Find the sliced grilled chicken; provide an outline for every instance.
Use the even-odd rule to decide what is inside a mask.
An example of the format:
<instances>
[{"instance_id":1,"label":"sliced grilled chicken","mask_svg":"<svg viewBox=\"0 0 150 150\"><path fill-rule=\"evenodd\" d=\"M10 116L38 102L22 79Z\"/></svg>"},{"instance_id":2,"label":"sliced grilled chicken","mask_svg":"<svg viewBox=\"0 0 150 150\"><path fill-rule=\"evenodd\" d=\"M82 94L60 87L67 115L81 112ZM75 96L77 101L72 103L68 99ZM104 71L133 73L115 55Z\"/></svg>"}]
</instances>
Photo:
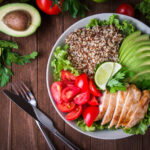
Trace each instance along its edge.
<instances>
[{"instance_id":1,"label":"sliced grilled chicken","mask_svg":"<svg viewBox=\"0 0 150 150\"><path fill-rule=\"evenodd\" d=\"M150 99L150 92L148 90L144 90L142 94L142 97L137 106L134 113L133 113L129 122L125 127L125 129L128 128L130 128L134 126L138 123L143 119L147 111Z\"/></svg>"},{"instance_id":2,"label":"sliced grilled chicken","mask_svg":"<svg viewBox=\"0 0 150 150\"><path fill-rule=\"evenodd\" d=\"M109 126L109 128L110 128L117 124L119 120L120 116L120 115L122 111L123 105L124 107L125 100L127 93L128 89L127 91L118 91L117 98L116 106L113 116L112 120Z\"/></svg>"},{"instance_id":3,"label":"sliced grilled chicken","mask_svg":"<svg viewBox=\"0 0 150 150\"><path fill-rule=\"evenodd\" d=\"M132 95L133 93L132 105L131 105L127 114L122 124L122 126L126 126L130 120L131 116L134 112L137 107L138 104L141 98L141 96L142 94L140 90L135 87L137 86L132 86L132 91L133 91Z\"/></svg>"},{"instance_id":4,"label":"sliced grilled chicken","mask_svg":"<svg viewBox=\"0 0 150 150\"><path fill-rule=\"evenodd\" d=\"M120 127L122 124L128 112L128 111L133 103L134 96L133 95L133 91L135 90L136 86L135 85L131 85L129 88L125 101L125 103L123 107L123 109L120 116L118 123L116 126L116 128Z\"/></svg>"},{"instance_id":5,"label":"sliced grilled chicken","mask_svg":"<svg viewBox=\"0 0 150 150\"><path fill-rule=\"evenodd\" d=\"M100 112L95 121L100 120L104 115L107 109L109 102L110 98L110 94L108 90L107 90L103 93L103 97L102 95L101 100L102 104L99 106Z\"/></svg>"},{"instance_id":6,"label":"sliced grilled chicken","mask_svg":"<svg viewBox=\"0 0 150 150\"><path fill-rule=\"evenodd\" d=\"M118 93L111 93L110 96L109 104L106 112L104 116L101 124L104 125L111 121L111 120L113 116L116 105L117 98L116 98Z\"/></svg>"}]
</instances>

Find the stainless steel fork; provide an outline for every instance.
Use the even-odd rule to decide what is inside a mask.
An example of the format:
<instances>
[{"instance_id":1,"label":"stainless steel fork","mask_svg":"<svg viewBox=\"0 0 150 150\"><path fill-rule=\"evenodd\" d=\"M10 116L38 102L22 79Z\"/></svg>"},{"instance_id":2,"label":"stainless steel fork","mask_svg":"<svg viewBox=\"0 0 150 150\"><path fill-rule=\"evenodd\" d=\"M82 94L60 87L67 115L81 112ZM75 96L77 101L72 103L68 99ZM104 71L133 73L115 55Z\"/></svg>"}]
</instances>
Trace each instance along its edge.
<instances>
[{"instance_id":1,"label":"stainless steel fork","mask_svg":"<svg viewBox=\"0 0 150 150\"><path fill-rule=\"evenodd\" d=\"M37 107L37 103L35 98L33 94L32 93L23 82L19 83L12 84L12 87L14 91L16 94L21 96L29 102L32 106ZM49 138L47 134L39 121L36 121L36 123L43 135L50 149L51 150L56 150L53 144Z\"/></svg>"}]
</instances>

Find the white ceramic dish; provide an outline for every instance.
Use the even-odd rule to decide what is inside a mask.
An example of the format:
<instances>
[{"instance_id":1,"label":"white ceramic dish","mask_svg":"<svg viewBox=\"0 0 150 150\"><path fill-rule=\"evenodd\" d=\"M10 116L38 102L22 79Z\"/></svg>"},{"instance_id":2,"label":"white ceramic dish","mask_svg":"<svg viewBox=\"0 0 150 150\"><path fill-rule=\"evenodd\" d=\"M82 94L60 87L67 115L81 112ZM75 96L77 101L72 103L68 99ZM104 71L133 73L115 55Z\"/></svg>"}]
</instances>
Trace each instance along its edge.
<instances>
[{"instance_id":1,"label":"white ceramic dish","mask_svg":"<svg viewBox=\"0 0 150 150\"><path fill-rule=\"evenodd\" d=\"M124 133L121 129L113 131L107 130L92 132L83 132L76 124L76 122L71 121L71 122L66 120L65 118L65 114L59 111L56 106L54 101L51 95L50 88L49 88L53 81L52 70L52 69L50 66L51 60L53 59L53 55L52 55L57 46L64 44L64 41L67 35L72 32L76 29L86 26L90 21L92 18L96 18L102 20L106 20L112 15L114 14L110 13L101 13L103 14L98 14L87 17L77 22L68 28L59 38L56 42L50 54L47 65L46 78L46 82L49 96L52 103L55 108L55 109L63 120L74 129L81 133L82 133L91 137L97 138L100 139L119 139L131 136L131 135ZM150 28L146 25L140 21L131 17L129 17L124 15L116 14L118 15L120 20L128 20L132 22L136 27L144 33L150 34Z\"/></svg>"}]
</instances>

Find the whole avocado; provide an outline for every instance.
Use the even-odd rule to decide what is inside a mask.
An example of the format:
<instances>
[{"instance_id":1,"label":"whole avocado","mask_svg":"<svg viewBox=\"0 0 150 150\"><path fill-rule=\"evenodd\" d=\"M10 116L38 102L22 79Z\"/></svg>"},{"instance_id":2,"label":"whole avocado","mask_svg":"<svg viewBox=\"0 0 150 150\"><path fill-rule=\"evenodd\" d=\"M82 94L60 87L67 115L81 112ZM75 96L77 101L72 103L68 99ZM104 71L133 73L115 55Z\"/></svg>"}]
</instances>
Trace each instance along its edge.
<instances>
[{"instance_id":1,"label":"whole avocado","mask_svg":"<svg viewBox=\"0 0 150 150\"><path fill-rule=\"evenodd\" d=\"M7 4L0 7L0 31L8 35L16 37L25 37L30 35L34 33L40 25L41 23L41 18L40 14L37 9L32 6L28 4L22 3L10 3L12 4Z\"/></svg>"}]
</instances>

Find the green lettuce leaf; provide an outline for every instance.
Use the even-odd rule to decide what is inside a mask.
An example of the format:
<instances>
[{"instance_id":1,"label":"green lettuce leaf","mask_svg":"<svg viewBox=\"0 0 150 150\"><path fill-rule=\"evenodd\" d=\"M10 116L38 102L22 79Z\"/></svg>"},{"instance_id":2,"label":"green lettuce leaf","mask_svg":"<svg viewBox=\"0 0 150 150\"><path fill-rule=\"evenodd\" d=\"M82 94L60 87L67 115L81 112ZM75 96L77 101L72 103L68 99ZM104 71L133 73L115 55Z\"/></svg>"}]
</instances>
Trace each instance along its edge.
<instances>
[{"instance_id":1,"label":"green lettuce leaf","mask_svg":"<svg viewBox=\"0 0 150 150\"><path fill-rule=\"evenodd\" d=\"M51 67L53 68L53 73L54 79L55 81L59 81L61 78L61 71L64 70L69 70L70 72L75 74L76 76L80 74L79 73L76 69L75 70L71 63L67 58L67 53L68 45L65 45L61 47L59 45L54 52L54 58L51 63Z\"/></svg>"},{"instance_id":2,"label":"green lettuce leaf","mask_svg":"<svg viewBox=\"0 0 150 150\"><path fill-rule=\"evenodd\" d=\"M101 26L108 25L115 25L118 29L122 31L125 36L129 35L134 32L135 32L136 29L134 25L127 20L125 20L121 22L118 17L117 15L113 15L111 16L110 16L108 20L101 20L95 19L91 19L90 23L86 25L87 28L91 28L97 25Z\"/></svg>"}]
</instances>

